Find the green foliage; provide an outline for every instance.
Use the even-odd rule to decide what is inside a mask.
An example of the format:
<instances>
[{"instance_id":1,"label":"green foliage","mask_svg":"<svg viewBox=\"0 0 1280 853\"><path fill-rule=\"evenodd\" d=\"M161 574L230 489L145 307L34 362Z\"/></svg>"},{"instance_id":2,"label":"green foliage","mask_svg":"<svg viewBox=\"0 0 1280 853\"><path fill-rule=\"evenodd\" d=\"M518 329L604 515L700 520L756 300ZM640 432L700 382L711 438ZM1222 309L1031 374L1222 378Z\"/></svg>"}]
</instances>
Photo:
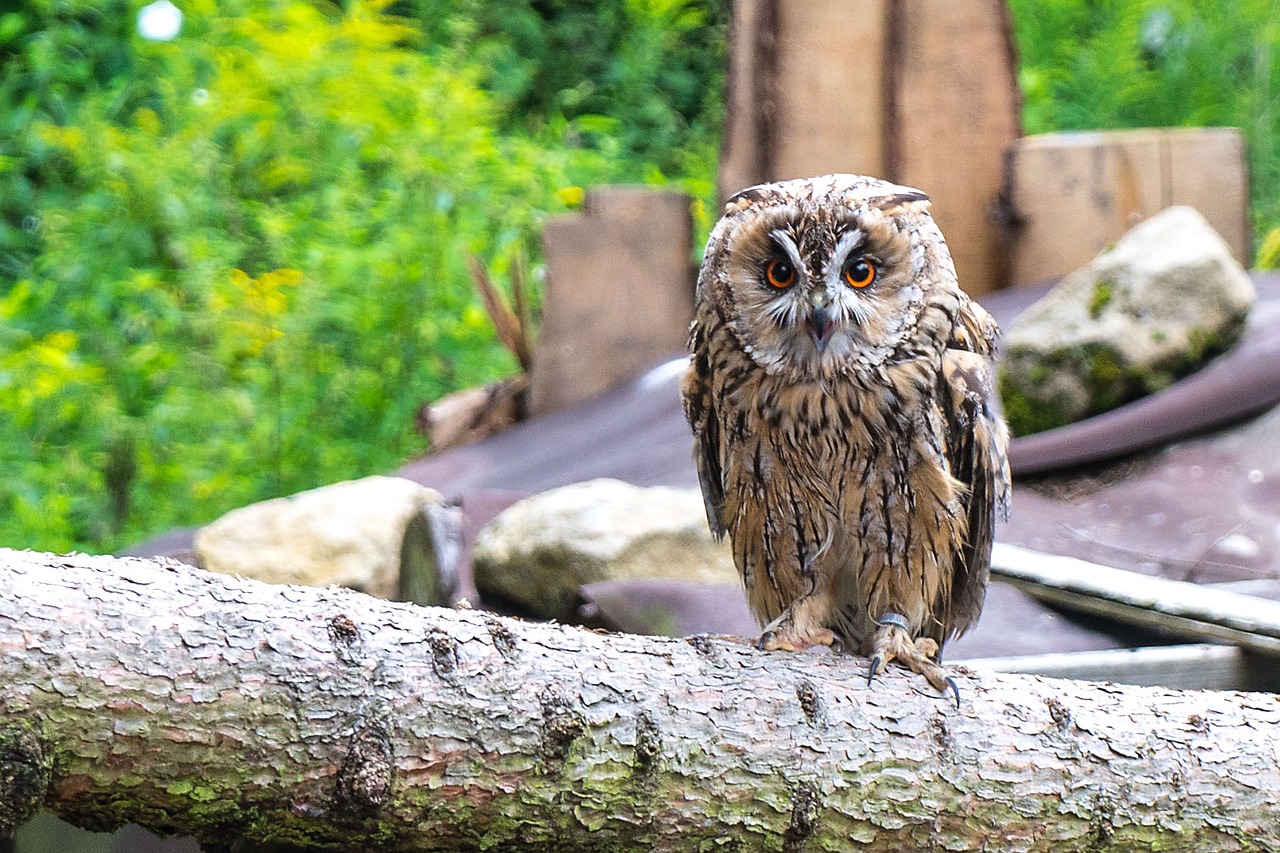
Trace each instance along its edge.
<instances>
[{"instance_id":1,"label":"green foliage","mask_svg":"<svg viewBox=\"0 0 1280 853\"><path fill-rule=\"evenodd\" d=\"M411 427L416 406L455 388L482 382L515 368L499 347L467 276L466 256L478 252L500 276L519 256L536 255L538 222L588 185L627 173L601 151L565 138L566 123L515 133L474 65L427 50L411 21L357 1L344 10L295 0L184 2L184 33L170 44L143 43L131 30L136 5L115 4L93 11L62 0L45 0L0 18L7 68L4 83L6 133L0 168L4 207L0 290L0 542L17 546L109 550L171 525L198 523L252 500L388 469L421 446Z\"/></svg>"},{"instance_id":2,"label":"green foliage","mask_svg":"<svg viewBox=\"0 0 1280 853\"><path fill-rule=\"evenodd\" d=\"M471 61L482 69L481 83L503 106L503 131L541 136L549 132L573 145L597 152L615 167L614 181L659 184L674 182L694 196L695 231L703 239L714 223L716 166L724 114L723 79L730 0L404 0L397 9L420 20L430 54L447 64Z\"/></svg>"},{"instance_id":3,"label":"green foliage","mask_svg":"<svg viewBox=\"0 0 1280 853\"><path fill-rule=\"evenodd\" d=\"M1280 224L1280 63L1280 7L1269 0L1238 0L1226 6L1178 0L1010 0L1021 61L1020 82L1024 95L1024 123L1028 134L1061 130L1175 126L1238 126L1246 136L1253 191L1253 205L1258 234Z\"/></svg>"},{"instance_id":4,"label":"green foliage","mask_svg":"<svg viewBox=\"0 0 1280 853\"><path fill-rule=\"evenodd\" d=\"M1272 270L1280 268L1280 227L1276 227L1269 230L1261 239L1255 261L1255 268L1261 270Z\"/></svg>"},{"instance_id":5,"label":"green foliage","mask_svg":"<svg viewBox=\"0 0 1280 853\"><path fill-rule=\"evenodd\" d=\"M629 165L632 179L661 180L661 175L710 178L723 114L723 92L719 84L728 20L729 0L460 0L417 0L416 13L440 46L437 54L476 58L485 69L484 84L507 105L508 127L532 130L567 122L567 132L578 142Z\"/></svg>"},{"instance_id":6,"label":"green foliage","mask_svg":"<svg viewBox=\"0 0 1280 853\"><path fill-rule=\"evenodd\" d=\"M182 0L184 32L172 43L145 43L133 30L141 0L27 0L0 13L0 492L0 545L111 550L171 525L200 523L247 501L389 469L421 446L410 426L420 403L513 370L470 286L465 259L478 253L501 281L519 257L538 265L538 229L544 215L580 202L583 187L598 182L677 183L694 194L698 231L711 227L728 0ZM1280 8L1266 0L1237 0L1228 11L1187 0L1012 0L1028 131L1208 124L1241 126L1248 140L1258 234L1269 233L1259 260L1280 255L1280 114L1275 56L1280 45Z\"/></svg>"}]
</instances>

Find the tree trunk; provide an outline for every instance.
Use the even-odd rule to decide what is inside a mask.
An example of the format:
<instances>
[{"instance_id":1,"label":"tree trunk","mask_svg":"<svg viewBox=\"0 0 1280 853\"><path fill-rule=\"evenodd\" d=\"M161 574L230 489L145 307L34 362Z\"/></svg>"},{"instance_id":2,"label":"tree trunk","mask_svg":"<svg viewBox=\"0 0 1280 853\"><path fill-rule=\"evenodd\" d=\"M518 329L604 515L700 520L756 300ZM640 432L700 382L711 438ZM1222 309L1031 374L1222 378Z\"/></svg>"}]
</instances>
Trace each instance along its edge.
<instances>
[{"instance_id":1,"label":"tree trunk","mask_svg":"<svg viewBox=\"0 0 1280 853\"><path fill-rule=\"evenodd\" d=\"M263 841L401 850L474 849L520 845L528 849L702 849L718 842L739 850L911 849L1129 850L1133 849L1280 850L1280 700L1268 694L1184 692L956 671L964 703L959 708L911 674L891 670L868 687L865 660L849 656L762 653L729 638L662 639L620 635L381 601L345 590L272 586L160 562L0 551L0 837L41 806L82 827L105 830L132 821L157 832L187 832L214 846L241 836Z\"/></svg>"}]
</instances>

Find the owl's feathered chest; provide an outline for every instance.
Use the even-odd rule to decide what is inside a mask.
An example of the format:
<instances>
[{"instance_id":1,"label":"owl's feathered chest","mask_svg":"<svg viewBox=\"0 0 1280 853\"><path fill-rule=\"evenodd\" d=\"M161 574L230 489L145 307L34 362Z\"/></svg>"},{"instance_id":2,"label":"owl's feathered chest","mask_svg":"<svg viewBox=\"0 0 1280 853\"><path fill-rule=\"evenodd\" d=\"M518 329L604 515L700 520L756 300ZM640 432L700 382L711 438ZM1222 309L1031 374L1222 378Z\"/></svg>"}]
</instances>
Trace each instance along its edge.
<instances>
[{"instance_id":1,"label":"owl's feathered chest","mask_svg":"<svg viewBox=\"0 0 1280 853\"><path fill-rule=\"evenodd\" d=\"M724 386L725 414L733 413L725 427L732 434L730 443L754 439L766 445L778 459L802 465L809 461L828 473L843 459L850 463L889 456L922 453L941 462L941 424L935 403L941 366L933 359L923 356L881 367L871 375L847 375L820 381L793 381L757 371L748 382Z\"/></svg>"},{"instance_id":2,"label":"owl's feathered chest","mask_svg":"<svg viewBox=\"0 0 1280 853\"><path fill-rule=\"evenodd\" d=\"M940 367L926 356L883 368L877 375L834 382L787 382L753 370L748 381L724 384L722 463L726 481L725 520L754 610L764 620L771 619L815 577L827 577L846 589L839 597L848 603L849 635L862 634L858 623L878 598L916 601L921 620L947 592L945 572L938 570L950 560L954 543L962 540L960 490L946 462L944 424L936 402Z\"/></svg>"}]
</instances>

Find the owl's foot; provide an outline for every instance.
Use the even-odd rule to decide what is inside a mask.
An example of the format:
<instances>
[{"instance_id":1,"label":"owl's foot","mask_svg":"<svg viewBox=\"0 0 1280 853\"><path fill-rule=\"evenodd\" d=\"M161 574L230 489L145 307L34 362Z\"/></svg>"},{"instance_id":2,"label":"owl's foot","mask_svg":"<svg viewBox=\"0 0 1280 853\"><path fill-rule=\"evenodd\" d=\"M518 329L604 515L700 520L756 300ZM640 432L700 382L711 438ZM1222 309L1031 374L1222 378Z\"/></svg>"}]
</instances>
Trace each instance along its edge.
<instances>
[{"instance_id":1,"label":"owl's foot","mask_svg":"<svg viewBox=\"0 0 1280 853\"><path fill-rule=\"evenodd\" d=\"M843 645L831 630L825 628L806 633L797 632L793 627L778 630L766 628L757 643L757 648L764 651L781 650L799 652L813 646L824 645L836 652L843 650Z\"/></svg>"},{"instance_id":2,"label":"owl's foot","mask_svg":"<svg viewBox=\"0 0 1280 853\"><path fill-rule=\"evenodd\" d=\"M779 616L765 627L757 644L758 649L766 651L781 650L800 652L812 646L821 645L831 647L832 651L840 651L844 646L833 632L822 624L822 616L827 610L824 600L809 594L798 599Z\"/></svg>"},{"instance_id":3,"label":"owl's foot","mask_svg":"<svg viewBox=\"0 0 1280 853\"><path fill-rule=\"evenodd\" d=\"M959 687L937 662L939 647L937 641L927 637L912 639L909 633L907 620L898 614L886 613L878 621L878 627L871 639L871 657L868 675L868 686L872 683L876 675L891 662L896 662L922 676L939 692L952 694L958 708L960 704Z\"/></svg>"}]
</instances>

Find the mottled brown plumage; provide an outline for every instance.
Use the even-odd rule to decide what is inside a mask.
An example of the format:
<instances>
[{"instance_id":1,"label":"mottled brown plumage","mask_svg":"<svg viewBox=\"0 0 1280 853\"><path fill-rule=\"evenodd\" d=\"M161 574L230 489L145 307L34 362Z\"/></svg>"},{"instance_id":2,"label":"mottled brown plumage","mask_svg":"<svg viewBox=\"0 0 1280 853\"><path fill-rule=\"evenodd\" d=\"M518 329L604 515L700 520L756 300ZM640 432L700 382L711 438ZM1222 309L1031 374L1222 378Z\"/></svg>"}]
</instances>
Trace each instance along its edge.
<instances>
[{"instance_id":1,"label":"mottled brown plumage","mask_svg":"<svg viewBox=\"0 0 1280 853\"><path fill-rule=\"evenodd\" d=\"M730 536L751 608L765 628L760 644L765 649L795 649L840 641L873 657L872 670L893 659L925 675L940 690L947 682L935 660L942 645L977 620L985 592L995 516L1008 509L1007 433L993 396L988 364L998 330L993 320L960 290L946 245L920 191L861 176L833 175L752 187L732 197L711 236L700 273L690 342L693 358L683 386L684 406L695 435L695 456L712 532Z\"/></svg>"}]
</instances>

